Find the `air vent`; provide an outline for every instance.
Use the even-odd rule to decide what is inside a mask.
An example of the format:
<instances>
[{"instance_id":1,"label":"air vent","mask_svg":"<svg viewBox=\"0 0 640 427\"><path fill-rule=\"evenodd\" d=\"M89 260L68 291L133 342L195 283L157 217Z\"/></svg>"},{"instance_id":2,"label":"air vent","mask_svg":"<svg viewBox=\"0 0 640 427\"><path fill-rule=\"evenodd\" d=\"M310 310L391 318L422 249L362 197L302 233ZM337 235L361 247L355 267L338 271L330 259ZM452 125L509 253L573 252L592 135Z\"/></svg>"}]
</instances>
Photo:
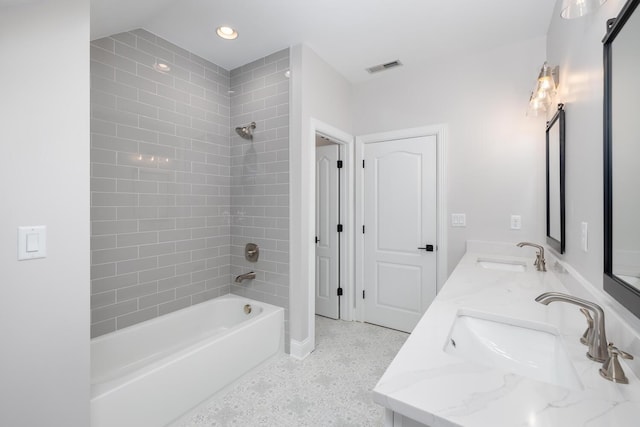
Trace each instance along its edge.
<instances>
[{"instance_id":1,"label":"air vent","mask_svg":"<svg viewBox=\"0 0 640 427\"><path fill-rule=\"evenodd\" d=\"M399 60L395 60L395 61L390 62L373 66L366 69L371 74L383 71L392 68L403 65Z\"/></svg>"}]
</instances>

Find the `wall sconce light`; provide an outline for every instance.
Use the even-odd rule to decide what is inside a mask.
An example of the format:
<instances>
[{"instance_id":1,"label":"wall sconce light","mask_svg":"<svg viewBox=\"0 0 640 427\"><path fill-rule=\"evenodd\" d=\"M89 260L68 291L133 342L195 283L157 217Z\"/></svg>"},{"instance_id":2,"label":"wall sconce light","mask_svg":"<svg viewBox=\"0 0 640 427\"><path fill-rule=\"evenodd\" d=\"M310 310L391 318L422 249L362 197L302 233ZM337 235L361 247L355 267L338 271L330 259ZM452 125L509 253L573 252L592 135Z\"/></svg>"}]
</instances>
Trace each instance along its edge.
<instances>
[{"instance_id":1,"label":"wall sconce light","mask_svg":"<svg viewBox=\"0 0 640 427\"><path fill-rule=\"evenodd\" d=\"M537 116L542 112L546 112L553 103L553 99L555 95L559 79L559 66L552 68L545 62L542 67L539 74L534 91L531 94L529 101L529 115Z\"/></svg>"},{"instance_id":2,"label":"wall sconce light","mask_svg":"<svg viewBox=\"0 0 640 427\"><path fill-rule=\"evenodd\" d=\"M593 12L608 0L563 0L561 10L561 17L564 19L573 19L582 17Z\"/></svg>"}]
</instances>

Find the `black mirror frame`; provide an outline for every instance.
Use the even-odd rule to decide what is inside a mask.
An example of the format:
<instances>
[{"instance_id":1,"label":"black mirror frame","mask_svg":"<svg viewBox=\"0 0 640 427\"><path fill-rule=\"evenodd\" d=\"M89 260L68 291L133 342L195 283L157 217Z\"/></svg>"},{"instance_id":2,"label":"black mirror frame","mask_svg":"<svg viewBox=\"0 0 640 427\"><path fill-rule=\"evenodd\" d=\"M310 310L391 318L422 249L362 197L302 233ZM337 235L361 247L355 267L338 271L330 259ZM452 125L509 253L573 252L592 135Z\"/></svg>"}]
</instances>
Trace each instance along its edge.
<instances>
[{"instance_id":1,"label":"black mirror frame","mask_svg":"<svg viewBox=\"0 0 640 427\"><path fill-rule=\"evenodd\" d=\"M546 241L549 246L563 255L565 248L565 154L565 117L564 104L558 104L558 109L552 118L547 123L546 132ZM550 235L550 205L549 201L550 195L550 175L549 166L550 144L550 131L555 125L559 126L559 152L560 204L560 241Z\"/></svg>"},{"instance_id":2,"label":"black mirror frame","mask_svg":"<svg viewBox=\"0 0 640 427\"><path fill-rule=\"evenodd\" d=\"M613 170L612 159L612 106L611 102L612 90L612 44L618 34L640 3L640 0L629 0L622 9L617 18L607 21L607 33L603 40L604 46L604 157L604 267L603 282L604 290L636 316L640 318L640 290L632 286L613 274L612 231L612 213L613 201L612 174Z\"/></svg>"}]
</instances>

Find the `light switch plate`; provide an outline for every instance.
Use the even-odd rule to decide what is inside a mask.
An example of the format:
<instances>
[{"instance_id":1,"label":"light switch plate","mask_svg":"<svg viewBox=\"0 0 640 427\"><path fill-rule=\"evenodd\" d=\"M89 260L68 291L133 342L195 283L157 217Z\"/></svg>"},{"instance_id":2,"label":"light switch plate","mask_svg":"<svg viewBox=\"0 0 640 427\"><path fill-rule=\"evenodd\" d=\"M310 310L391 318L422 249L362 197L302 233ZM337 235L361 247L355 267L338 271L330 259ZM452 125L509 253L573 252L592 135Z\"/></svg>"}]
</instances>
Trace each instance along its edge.
<instances>
[{"instance_id":1,"label":"light switch plate","mask_svg":"<svg viewBox=\"0 0 640 427\"><path fill-rule=\"evenodd\" d=\"M45 258L47 254L46 243L46 226L29 226L27 227L18 227L18 260L27 260L32 259Z\"/></svg>"},{"instance_id":2,"label":"light switch plate","mask_svg":"<svg viewBox=\"0 0 640 427\"><path fill-rule=\"evenodd\" d=\"M517 230L521 229L522 225L522 220L520 215L511 215L511 217L510 228L513 230Z\"/></svg>"},{"instance_id":3,"label":"light switch plate","mask_svg":"<svg viewBox=\"0 0 640 427\"><path fill-rule=\"evenodd\" d=\"M466 214L462 213L463 214L451 214L451 223L452 227L465 227L466 225Z\"/></svg>"}]
</instances>

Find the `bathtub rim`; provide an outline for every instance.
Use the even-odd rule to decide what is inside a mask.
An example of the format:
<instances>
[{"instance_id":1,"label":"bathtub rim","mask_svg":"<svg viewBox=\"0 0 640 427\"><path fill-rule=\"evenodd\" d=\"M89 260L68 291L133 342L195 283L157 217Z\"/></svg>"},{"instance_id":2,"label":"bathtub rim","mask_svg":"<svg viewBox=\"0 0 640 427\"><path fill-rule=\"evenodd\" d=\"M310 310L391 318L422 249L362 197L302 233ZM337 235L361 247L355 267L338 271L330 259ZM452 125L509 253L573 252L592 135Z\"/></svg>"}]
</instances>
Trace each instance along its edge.
<instances>
[{"instance_id":1,"label":"bathtub rim","mask_svg":"<svg viewBox=\"0 0 640 427\"><path fill-rule=\"evenodd\" d=\"M229 334L237 333L266 317L277 316L280 311L284 312L284 308L276 306L234 294L226 294L226 295L208 300L204 302L119 330L92 339L91 343L112 338L118 333L134 333L140 329L148 327L151 322L155 323L168 322L173 318L186 315L190 311L206 309L207 304L211 305L215 302L219 303L225 300L237 300L261 307L262 311L257 315L227 328L217 327L214 333L180 348L175 351L168 351L142 367L107 381L97 382L90 380L90 401L117 391L142 377L151 375L164 368L188 357L194 353L208 346L214 345Z\"/></svg>"}]
</instances>

